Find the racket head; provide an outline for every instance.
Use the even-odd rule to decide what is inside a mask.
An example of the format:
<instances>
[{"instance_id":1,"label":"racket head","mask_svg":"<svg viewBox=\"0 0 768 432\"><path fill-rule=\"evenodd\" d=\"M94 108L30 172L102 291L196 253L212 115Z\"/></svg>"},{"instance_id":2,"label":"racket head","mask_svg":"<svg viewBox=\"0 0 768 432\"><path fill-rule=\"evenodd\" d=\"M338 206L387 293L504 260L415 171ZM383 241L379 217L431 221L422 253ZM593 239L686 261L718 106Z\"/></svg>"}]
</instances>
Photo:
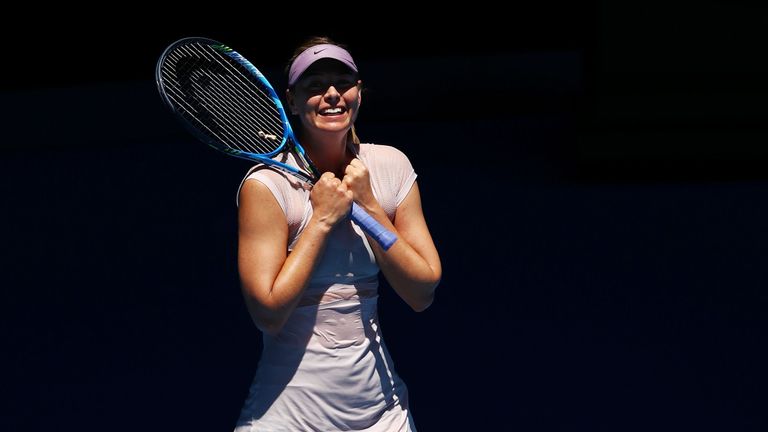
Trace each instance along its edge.
<instances>
[{"instance_id":1,"label":"racket head","mask_svg":"<svg viewBox=\"0 0 768 432\"><path fill-rule=\"evenodd\" d=\"M179 40L168 46L158 60L155 72L157 87L163 101L192 134L205 143L232 156L266 162L278 154L298 145L280 99L266 77L252 64L231 48L215 40L201 37L188 37Z\"/></svg>"}]
</instances>

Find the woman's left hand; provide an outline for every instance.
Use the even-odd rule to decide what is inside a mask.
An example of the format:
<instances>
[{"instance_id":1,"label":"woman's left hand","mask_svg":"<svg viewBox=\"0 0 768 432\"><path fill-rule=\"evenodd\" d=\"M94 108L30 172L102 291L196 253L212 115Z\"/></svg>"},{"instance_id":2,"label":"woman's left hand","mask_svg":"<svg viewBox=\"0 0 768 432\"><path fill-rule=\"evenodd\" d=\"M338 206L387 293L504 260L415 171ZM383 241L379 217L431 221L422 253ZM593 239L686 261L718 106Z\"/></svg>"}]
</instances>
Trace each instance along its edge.
<instances>
[{"instance_id":1,"label":"woman's left hand","mask_svg":"<svg viewBox=\"0 0 768 432\"><path fill-rule=\"evenodd\" d=\"M369 172L366 166L358 158L354 158L347 166L342 180L353 193L353 198L356 203L364 208L371 208L378 205L371 188Z\"/></svg>"}]
</instances>

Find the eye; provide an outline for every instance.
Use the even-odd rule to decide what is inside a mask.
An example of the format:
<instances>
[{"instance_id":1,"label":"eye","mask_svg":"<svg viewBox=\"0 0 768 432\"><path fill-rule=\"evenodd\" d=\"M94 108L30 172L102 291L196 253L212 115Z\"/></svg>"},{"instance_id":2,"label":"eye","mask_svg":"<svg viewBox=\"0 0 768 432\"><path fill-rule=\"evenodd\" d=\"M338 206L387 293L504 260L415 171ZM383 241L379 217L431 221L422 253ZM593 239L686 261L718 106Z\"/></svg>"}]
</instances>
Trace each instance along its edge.
<instances>
[{"instance_id":1,"label":"eye","mask_svg":"<svg viewBox=\"0 0 768 432\"><path fill-rule=\"evenodd\" d=\"M354 86L354 82L350 80L340 80L335 83L335 87L339 88L340 89L348 89Z\"/></svg>"},{"instance_id":2,"label":"eye","mask_svg":"<svg viewBox=\"0 0 768 432\"><path fill-rule=\"evenodd\" d=\"M334 85L338 89L342 89L346 90L356 85L356 81L354 77L346 75L348 76L339 76Z\"/></svg>"},{"instance_id":3,"label":"eye","mask_svg":"<svg viewBox=\"0 0 768 432\"><path fill-rule=\"evenodd\" d=\"M327 89L327 84L322 81L322 80L317 79L313 79L308 81L307 81L304 86L307 91L312 92L316 92L323 91L326 87Z\"/></svg>"}]
</instances>

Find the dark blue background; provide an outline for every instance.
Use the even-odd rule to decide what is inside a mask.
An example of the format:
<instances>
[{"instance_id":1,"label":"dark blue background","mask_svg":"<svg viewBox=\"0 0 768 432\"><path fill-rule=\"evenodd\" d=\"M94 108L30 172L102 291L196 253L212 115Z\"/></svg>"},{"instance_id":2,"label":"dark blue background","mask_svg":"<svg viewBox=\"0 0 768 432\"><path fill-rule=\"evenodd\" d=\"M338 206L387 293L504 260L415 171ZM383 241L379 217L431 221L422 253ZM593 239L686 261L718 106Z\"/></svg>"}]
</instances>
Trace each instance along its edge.
<instances>
[{"instance_id":1,"label":"dark blue background","mask_svg":"<svg viewBox=\"0 0 768 432\"><path fill-rule=\"evenodd\" d=\"M358 127L363 140L396 146L408 154L419 176L425 213L444 264L444 276L434 304L422 314L413 313L384 285L379 308L386 341L411 393L411 404L419 431L470 430L741 430L765 430L768 286L766 136L766 68L761 62L766 8L755 3L706 1L690 5L542 5L496 10L480 7L447 9L443 18L393 5L352 19L343 12L297 15L287 10L282 31L260 29L253 17L235 16L236 27L201 10L169 27L157 15L134 9L98 20L67 19L30 23L23 34L5 37L39 50L14 49L19 67L4 68L1 93L4 138L0 152L3 270L0 276L3 376L2 430L232 430L260 353L260 335L248 316L239 290L236 268L236 188L249 163L224 156L193 140L162 107L153 84L153 65L165 45L182 36L203 35L225 41L281 81L281 69L293 46L309 34L325 33L349 44L362 69L366 90Z\"/></svg>"}]
</instances>

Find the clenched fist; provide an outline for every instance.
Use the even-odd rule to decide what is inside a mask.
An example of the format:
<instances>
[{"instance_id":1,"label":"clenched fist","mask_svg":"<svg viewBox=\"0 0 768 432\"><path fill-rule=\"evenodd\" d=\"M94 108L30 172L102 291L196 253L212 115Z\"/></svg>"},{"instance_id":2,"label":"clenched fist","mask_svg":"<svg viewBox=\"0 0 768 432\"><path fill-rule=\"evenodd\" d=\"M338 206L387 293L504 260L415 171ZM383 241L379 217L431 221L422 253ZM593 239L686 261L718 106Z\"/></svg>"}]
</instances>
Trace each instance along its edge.
<instances>
[{"instance_id":1,"label":"clenched fist","mask_svg":"<svg viewBox=\"0 0 768 432\"><path fill-rule=\"evenodd\" d=\"M333 226L349 212L353 201L353 192L346 183L337 178L332 172L325 172L315 184L310 194L310 198L313 208L313 217L329 226Z\"/></svg>"},{"instance_id":2,"label":"clenched fist","mask_svg":"<svg viewBox=\"0 0 768 432\"><path fill-rule=\"evenodd\" d=\"M371 187L369 172L366 166L359 159L355 158L345 167L345 174L341 182L346 185L348 189L353 192L354 201L365 207L371 204L375 201Z\"/></svg>"}]
</instances>

